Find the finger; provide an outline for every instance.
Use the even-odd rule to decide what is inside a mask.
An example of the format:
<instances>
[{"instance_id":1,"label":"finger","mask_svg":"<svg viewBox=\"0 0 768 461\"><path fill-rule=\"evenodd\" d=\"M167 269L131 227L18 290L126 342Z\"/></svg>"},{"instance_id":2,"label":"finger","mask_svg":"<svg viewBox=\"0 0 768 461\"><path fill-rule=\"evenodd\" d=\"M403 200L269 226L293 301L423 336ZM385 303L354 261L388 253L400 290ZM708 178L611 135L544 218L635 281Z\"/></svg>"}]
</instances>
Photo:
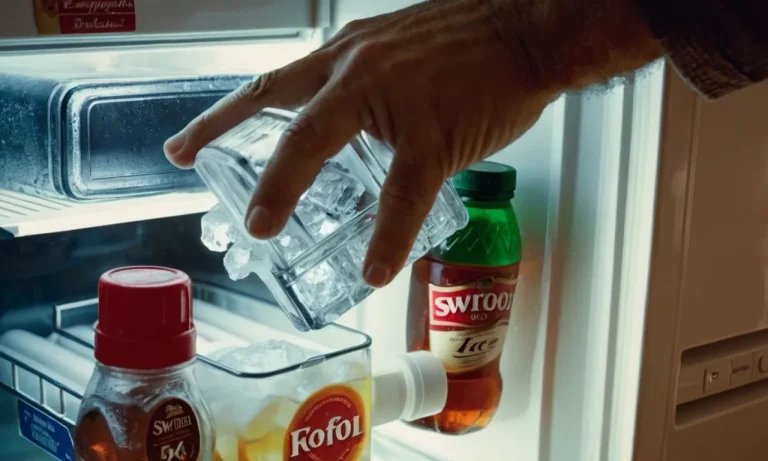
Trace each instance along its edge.
<instances>
[{"instance_id":1,"label":"finger","mask_svg":"<svg viewBox=\"0 0 768 461\"><path fill-rule=\"evenodd\" d=\"M253 236L262 239L272 237L280 232L292 213L300 197L311 185L327 159L339 152L364 126L359 108L364 105L360 93L345 90L335 82L329 82L292 122L283 134L277 148L260 178L259 183L246 213L246 227Z\"/></svg>"},{"instance_id":2,"label":"finger","mask_svg":"<svg viewBox=\"0 0 768 461\"><path fill-rule=\"evenodd\" d=\"M165 154L172 163L180 167L191 167L199 150L216 138L266 107L289 109L301 106L313 97L327 82L331 66L329 53L315 53L284 67L268 72L243 85L226 96L193 120L183 129L164 143Z\"/></svg>"},{"instance_id":3,"label":"finger","mask_svg":"<svg viewBox=\"0 0 768 461\"><path fill-rule=\"evenodd\" d=\"M335 34L320 47L323 49L338 47L344 48L353 47L357 44L368 41L367 38L377 36L380 31L387 30L391 32L393 28L405 22L412 28L412 24L408 23L408 18L423 18L416 13L435 8L434 2L419 2L419 3L388 13L366 18L349 21Z\"/></svg>"},{"instance_id":4,"label":"finger","mask_svg":"<svg viewBox=\"0 0 768 461\"><path fill-rule=\"evenodd\" d=\"M378 288L388 284L402 268L409 254L423 223L431 209L444 180L438 170L425 162L424 158L434 158L434 155L425 155L430 149L435 150L437 146L428 142L426 136L414 129L410 134L416 137L408 142L399 142L395 156L382 189L380 196L374 231L364 267L364 278L369 285Z\"/></svg>"}]
</instances>

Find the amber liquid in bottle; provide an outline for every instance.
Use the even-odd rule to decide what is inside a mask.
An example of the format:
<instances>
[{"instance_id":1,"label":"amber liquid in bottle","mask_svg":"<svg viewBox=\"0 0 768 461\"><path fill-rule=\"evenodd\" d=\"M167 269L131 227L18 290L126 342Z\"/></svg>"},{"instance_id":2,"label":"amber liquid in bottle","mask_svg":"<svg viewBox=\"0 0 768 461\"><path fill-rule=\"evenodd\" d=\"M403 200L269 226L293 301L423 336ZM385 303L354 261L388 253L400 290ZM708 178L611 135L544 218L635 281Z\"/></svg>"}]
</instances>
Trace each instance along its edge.
<instances>
[{"instance_id":1,"label":"amber liquid in bottle","mask_svg":"<svg viewBox=\"0 0 768 461\"><path fill-rule=\"evenodd\" d=\"M214 441L210 418L194 382L193 366L186 364L166 369L140 372L113 369L97 363L94 377L86 393L74 432L75 460L80 461L204 461L212 459Z\"/></svg>"},{"instance_id":2,"label":"amber liquid in bottle","mask_svg":"<svg viewBox=\"0 0 768 461\"><path fill-rule=\"evenodd\" d=\"M443 434L460 435L481 430L490 424L501 400L503 383L500 371L500 362L509 325L522 251L519 228L511 201L516 185L516 171L509 166L486 161L477 163L451 179L469 214L469 223L413 265L408 303L407 346L408 351L427 350L440 359L448 375L447 403L441 413L409 423L414 426Z\"/></svg>"},{"instance_id":3,"label":"amber liquid in bottle","mask_svg":"<svg viewBox=\"0 0 768 461\"><path fill-rule=\"evenodd\" d=\"M441 433L459 435L475 432L486 427L491 421L501 398L502 390L502 378L499 369L500 356L476 370L460 373L450 373L448 383L448 399L444 410L439 414L414 421L410 424ZM408 350L430 350L429 300L429 285L448 286L465 285L488 277L501 275L513 279L517 277L519 265L515 264L499 267L475 266L441 262L435 259L426 257L419 260L413 266L409 297L409 316L407 326Z\"/></svg>"},{"instance_id":4,"label":"amber liquid in bottle","mask_svg":"<svg viewBox=\"0 0 768 461\"><path fill-rule=\"evenodd\" d=\"M93 410L86 414L81 420L75 431L74 437L75 445L78 449L75 459L86 461L143 461L147 459L142 439L144 435L140 428L145 428L149 420L149 415L139 407L134 405L121 405L120 408L114 408L114 413L125 415L125 422L129 422L131 427L126 428L124 436L129 437L125 448L118 448L107 420L99 410Z\"/></svg>"}]
</instances>

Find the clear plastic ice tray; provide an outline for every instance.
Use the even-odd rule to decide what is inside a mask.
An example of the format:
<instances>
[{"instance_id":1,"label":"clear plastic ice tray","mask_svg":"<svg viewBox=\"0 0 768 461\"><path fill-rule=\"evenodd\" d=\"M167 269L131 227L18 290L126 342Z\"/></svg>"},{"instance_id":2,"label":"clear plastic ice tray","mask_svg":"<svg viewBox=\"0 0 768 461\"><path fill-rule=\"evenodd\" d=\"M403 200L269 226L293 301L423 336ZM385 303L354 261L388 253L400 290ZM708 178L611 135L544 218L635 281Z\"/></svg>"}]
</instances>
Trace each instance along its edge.
<instances>
[{"instance_id":1,"label":"clear plastic ice tray","mask_svg":"<svg viewBox=\"0 0 768 461\"><path fill-rule=\"evenodd\" d=\"M257 241L249 236L244 227L244 215L265 164L273 153L281 135L296 113L267 108L220 137L201 150L196 159L195 169L220 202L233 226L228 235L233 244L225 259L240 272L255 273L262 279L296 328L303 331L322 328L335 320L372 293L373 289L365 283L362 274L364 260L372 234L381 188L394 154L384 145L362 134L356 137L325 164L314 183L301 198L296 209L281 234L265 242ZM410 264L467 224L468 216L459 196L450 184L446 181L415 243L406 264Z\"/></svg>"}]
</instances>

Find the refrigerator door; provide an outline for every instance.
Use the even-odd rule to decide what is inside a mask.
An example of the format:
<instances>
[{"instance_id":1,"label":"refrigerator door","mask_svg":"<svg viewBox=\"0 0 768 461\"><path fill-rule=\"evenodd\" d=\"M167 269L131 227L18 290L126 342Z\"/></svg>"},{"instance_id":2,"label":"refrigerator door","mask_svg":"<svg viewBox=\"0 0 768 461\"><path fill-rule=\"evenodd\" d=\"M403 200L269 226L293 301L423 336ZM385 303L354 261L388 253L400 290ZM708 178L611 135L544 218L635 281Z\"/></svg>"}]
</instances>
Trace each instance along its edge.
<instances>
[{"instance_id":1,"label":"refrigerator door","mask_svg":"<svg viewBox=\"0 0 768 461\"><path fill-rule=\"evenodd\" d=\"M768 83L760 84L714 102L703 102L671 71L667 78L657 209L641 375L634 459L682 461L756 460L765 458L766 421L768 417L768 363L765 358L768 353L768 134L765 128Z\"/></svg>"}]
</instances>

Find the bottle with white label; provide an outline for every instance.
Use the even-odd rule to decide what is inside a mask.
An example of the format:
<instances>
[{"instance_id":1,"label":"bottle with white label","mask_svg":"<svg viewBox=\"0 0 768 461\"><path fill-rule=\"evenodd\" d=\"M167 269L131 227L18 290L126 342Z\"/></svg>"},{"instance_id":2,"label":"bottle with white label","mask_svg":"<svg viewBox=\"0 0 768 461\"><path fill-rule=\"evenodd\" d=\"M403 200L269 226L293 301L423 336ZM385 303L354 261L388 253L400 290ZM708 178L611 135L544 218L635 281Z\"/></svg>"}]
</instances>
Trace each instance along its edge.
<instances>
[{"instance_id":1,"label":"bottle with white label","mask_svg":"<svg viewBox=\"0 0 768 461\"><path fill-rule=\"evenodd\" d=\"M521 242L518 224L511 201L516 188L516 169L494 162L482 161L454 176L452 182L468 210L470 218L468 225L413 265L408 305L407 344L408 351L429 350L441 360L448 374L448 398L444 410L438 414L411 422L415 426L446 434L459 435L474 432L486 427L491 421L501 398L502 384L499 363L508 327L521 256Z\"/></svg>"},{"instance_id":2,"label":"bottle with white label","mask_svg":"<svg viewBox=\"0 0 768 461\"><path fill-rule=\"evenodd\" d=\"M196 355L196 330L193 322L191 281L182 271L159 267L127 267L106 272L99 281L99 320L95 327L95 358L97 363L84 395L74 432L75 457L76 461L209 461L213 459L214 435L210 417L199 390L193 367Z\"/></svg>"}]
</instances>

